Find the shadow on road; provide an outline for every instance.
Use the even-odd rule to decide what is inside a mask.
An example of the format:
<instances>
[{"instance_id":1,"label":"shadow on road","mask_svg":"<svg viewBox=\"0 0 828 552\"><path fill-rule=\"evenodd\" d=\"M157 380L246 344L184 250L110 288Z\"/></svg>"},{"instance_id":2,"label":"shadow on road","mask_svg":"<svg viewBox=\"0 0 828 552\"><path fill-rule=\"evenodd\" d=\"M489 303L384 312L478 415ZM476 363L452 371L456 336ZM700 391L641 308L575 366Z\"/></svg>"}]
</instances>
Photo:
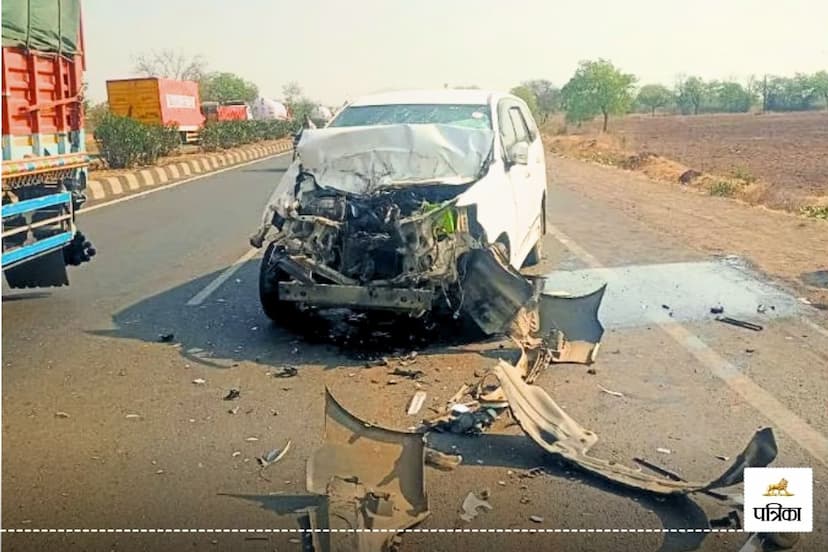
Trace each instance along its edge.
<instances>
[{"instance_id":1,"label":"shadow on road","mask_svg":"<svg viewBox=\"0 0 828 552\"><path fill-rule=\"evenodd\" d=\"M114 314L112 320L115 329L91 331L93 335L163 344L179 349L181 355L189 361L211 367L225 369L245 360L276 366L310 364L322 365L327 369L358 366L388 356L417 351L463 354L469 350L448 348L477 343L478 336L470 333L453 321L409 318L389 313L357 313L344 309L331 309L321 312L298 313L292 310L286 313L285 320L273 324L262 312L258 296L259 260L251 260L242 265L237 272L197 306L188 306L188 302L218 277L218 270L143 299Z\"/></svg>"}]
</instances>

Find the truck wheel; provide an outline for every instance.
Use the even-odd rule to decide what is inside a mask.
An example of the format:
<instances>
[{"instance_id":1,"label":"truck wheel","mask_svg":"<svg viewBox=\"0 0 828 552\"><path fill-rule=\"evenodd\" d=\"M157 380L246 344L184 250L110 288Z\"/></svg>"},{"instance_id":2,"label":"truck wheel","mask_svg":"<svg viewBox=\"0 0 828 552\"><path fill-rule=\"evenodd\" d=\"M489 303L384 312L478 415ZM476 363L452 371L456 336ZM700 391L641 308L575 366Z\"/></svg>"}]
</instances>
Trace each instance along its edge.
<instances>
[{"instance_id":1,"label":"truck wheel","mask_svg":"<svg viewBox=\"0 0 828 552\"><path fill-rule=\"evenodd\" d=\"M278 268L272 265L272 254L276 244L272 241L268 246L263 257L260 265L259 284L259 293L261 306L266 316L275 322L284 321L286 316L289 317L291 309L293 311L293 305L279 300L278 293L278 282L283 281L288 279L288 275Z\"/></svg>"}]
</instances>

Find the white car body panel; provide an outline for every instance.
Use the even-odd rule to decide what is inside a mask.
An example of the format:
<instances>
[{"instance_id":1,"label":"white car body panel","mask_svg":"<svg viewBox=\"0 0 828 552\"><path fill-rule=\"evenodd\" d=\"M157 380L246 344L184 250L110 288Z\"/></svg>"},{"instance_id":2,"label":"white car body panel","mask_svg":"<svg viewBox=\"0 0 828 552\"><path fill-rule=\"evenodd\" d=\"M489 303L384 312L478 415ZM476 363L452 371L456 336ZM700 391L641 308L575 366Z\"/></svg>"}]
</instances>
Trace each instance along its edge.
<instances>
[{"instance_id":1,"label":"white car body panel","mask_svg":"<svg viewBox=\"0 0 828 552\"><path fill-rule=\"evenodd\" d=\"M493 159L486 174L458 196L458 206L476 205L478 223L484 231L489 242L505 241L509 249L510 265L519 269L543 234L543 216L542 207L547 185L544 150L538 129L525 103L517 97L501 93L478 90L426 90L422 91L391 92L362 97L339 110L332 122L349 106L442 104L488 105L494 130ZM526 123L530 137L526 164L515 164L508 162L501 132L500 106L518 108ZM279 211L285 200L285 195L291 191L297 174L298 160L287 171L272 197L263 217L263 224L269 225L274 210ZM313 142L313 135L334 131L340 135L339 146L345 150L349 148L340 140L352 131L355 138L382 134L382 126L368 127L331 127L330 124L322 131L308 131L308 143ZM425 149L434 153L456 147L458 143L448 144L436 143ZM401 140L396 146L404 146L401 134L389 133L389 138ZM406 126L441 127L450 125L384 125L387 127ZM315 152L316 159L333 157ZM473 151L468 154L478 159L480 151ZM304 135L297 149L301 152L305 139ZM441 139L440 132L431 132L437 140ZM373 132L364 133L367 128L380 129ZM478 145L479 150L480 139L470 142ZM410 140L409 148L416 142ZM329 179L324 185L332 185Z\"/></svg>"}]
</instances>

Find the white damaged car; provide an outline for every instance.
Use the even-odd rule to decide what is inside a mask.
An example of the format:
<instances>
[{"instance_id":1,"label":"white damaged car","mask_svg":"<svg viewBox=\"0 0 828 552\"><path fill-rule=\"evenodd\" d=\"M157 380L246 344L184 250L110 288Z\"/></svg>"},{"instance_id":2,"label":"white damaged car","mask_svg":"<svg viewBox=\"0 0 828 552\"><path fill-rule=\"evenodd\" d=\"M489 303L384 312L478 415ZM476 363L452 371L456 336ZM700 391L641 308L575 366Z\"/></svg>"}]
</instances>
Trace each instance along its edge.
<instances>
[{"instance_id":1,"label":"white damaged car","mask_svg":"<svg viewBox=\"0 0 828 552\"><path fill-rule=\"evenodd\" d=\"M512 95L478 90L441 90L386 93L362 98L341 109L325 129L305 129L297 146L297 155L268 202L260 227L250 240L256 248L267 244L260 271L260 296L264 312L275 321L286 316L289 305L307 307L347 307L359 310L392 310L419 316L437 309L457 314L470 298L464 291L471 251L493 251L505 269L513 270L539 261L545 228L546 174L543 145L536 125L524 101Z\"/></svg>"}]
</instances>

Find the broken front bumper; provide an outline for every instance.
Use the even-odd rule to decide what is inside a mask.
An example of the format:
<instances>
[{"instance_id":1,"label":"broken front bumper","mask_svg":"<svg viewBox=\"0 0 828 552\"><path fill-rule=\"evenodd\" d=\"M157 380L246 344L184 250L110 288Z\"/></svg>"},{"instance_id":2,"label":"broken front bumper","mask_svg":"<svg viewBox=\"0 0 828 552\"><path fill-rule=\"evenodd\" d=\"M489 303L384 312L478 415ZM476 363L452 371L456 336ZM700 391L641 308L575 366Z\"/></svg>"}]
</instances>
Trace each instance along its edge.
<instances>
[{"instance_id":1,"label":"broken front bumper","mask_svg":"<svg viewBox=\"0 0 828 552\"><path fill-rule=\"evenodd\" d=\"M430 310L434 299L434 292L430 290L350 285L304 283L298 282L280 282L278 286L280 300L307 303L311 305L323 307L344 307L389 310L414 314Z\"/></svg>"}]
</instances>

